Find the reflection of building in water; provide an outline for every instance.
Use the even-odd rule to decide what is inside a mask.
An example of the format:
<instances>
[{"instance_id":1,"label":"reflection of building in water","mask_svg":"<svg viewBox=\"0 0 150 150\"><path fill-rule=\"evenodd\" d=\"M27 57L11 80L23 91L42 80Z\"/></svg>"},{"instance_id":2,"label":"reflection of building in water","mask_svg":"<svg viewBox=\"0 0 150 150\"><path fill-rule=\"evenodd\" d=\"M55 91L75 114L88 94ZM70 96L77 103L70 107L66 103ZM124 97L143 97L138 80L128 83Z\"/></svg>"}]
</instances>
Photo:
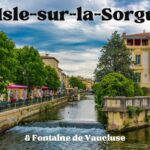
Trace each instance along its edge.
<instances>
[{"instance_id":1,"label":"reflection of building in water","mask_svg":"<svg viewBox=\"0 0 150 150\"><path fill-rule=\"evenodd\" d=\"M131 49L132 55L132 60L133 64L132 65L132 69L134 70L136 79L136 82L141 83L139 84L143 87L147 87L150 88L150 33L148 33L144 31L143 33L139 33L135 34L126 35L126 33L123 33L123 37L125 41L127 48Z\"/></svg>"},{"instance_id":2,"label":"reflection of building in water","mask_svg":"<svg viewBox=\"0 0 150 150\"><path fill-rule=\"evenodd\" d=\"M67 88L69 88L70 87L69 82L69 77L67 77L67 76L64 72L63 74L63 70L59 67L59 60L54 57L47 55L49 54L43 55L41 53L41 57L43 61L45 64L46 65L50 66L55 69L58 75L61 82L62 87L63 85Z\"/></svg>"}]
</instances>

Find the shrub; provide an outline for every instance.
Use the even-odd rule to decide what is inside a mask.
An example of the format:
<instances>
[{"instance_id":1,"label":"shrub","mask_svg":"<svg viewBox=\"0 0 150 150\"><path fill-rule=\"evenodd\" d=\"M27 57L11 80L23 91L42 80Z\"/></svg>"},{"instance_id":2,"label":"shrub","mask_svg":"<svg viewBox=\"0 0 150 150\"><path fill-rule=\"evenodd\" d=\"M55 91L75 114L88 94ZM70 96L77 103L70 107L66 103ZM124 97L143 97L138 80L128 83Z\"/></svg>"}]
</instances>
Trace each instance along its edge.
<instances>
[{"instance_id":1,"label":"shrub","mask_svg":"<svg viewBox=\"0 0 150 150\"><path fill-rule=\"evenodd\" d=\"M149 89L146 87L142 87L142 88L144 95L148 95L149 93Z\"/></svg>"},{"instance_id":2,"label":"shrub","mask_svg":"<svg viewBox=\"0 0 150 150\"><path fill-rule=\"evenodd\" d=\"M136 83L134 83L134 96L143 96L144 94L143 89Z\"/></svg>"},{"instance_id":3,"label":"shrub","mask_svg":"<svg viewBox=\"0 0 150 150\"><path fill-rule=\"evenodd\" d=\"M142 108L133 106L128 106L127 109L129 117L132 118L135 116L137 116L144 110Z\"/></svg>"},{"instance_id":4,"label":"shrub","mask_svg":"<svg viewBox=\"0 0 150 150\"><path fill-rule=\"evenodd\" d=\"M96 83L92 86L92 89L95 94L97 89L98 89L98 85L100 84Z\"/></svg>"},{"instance_id":5,"label":"shrub","mask_svg":"<svg viewBox=\"0 0 150 150\"><path fill-rule=\"evenodd\" d=\"M134 96L134 85L133 81L127 78L123 75L122 74L113 72L114 73L110 73L103 77L103 78L100 83L99 82L98 89L96 91L96 102L101 106L103 106L103 97L106 96Z\"/></svg>"},{"instance_id":6,"label":"shrub","mask_svg":"<svg viewBox=\"0 0 150 150\"><path fill-rule=\"evenodd\" d=\"M139 107L136 107L136 114L139 115L142 111L143 113L143 109Z\"/></svg>"},{"instance_id":7,"label":"shrub","mask_svg":"<svg viewBox=\"0 0 150 150\"><path fill-rule=\"evenodd\" d=\"M136 108L132 106L129 106L127 107L129 118L133 118L136 114Z\"/></svg>"},{"instance_id":8,"label":"shrub","mask_svg":"<svg viewBox=\"0 0 150 150\"><path fill-rule=\"evenodd\" d=\"M145 117L145 122L149 123L150 121L150 115L149 115Z\"/></svg>"}]
</instances>

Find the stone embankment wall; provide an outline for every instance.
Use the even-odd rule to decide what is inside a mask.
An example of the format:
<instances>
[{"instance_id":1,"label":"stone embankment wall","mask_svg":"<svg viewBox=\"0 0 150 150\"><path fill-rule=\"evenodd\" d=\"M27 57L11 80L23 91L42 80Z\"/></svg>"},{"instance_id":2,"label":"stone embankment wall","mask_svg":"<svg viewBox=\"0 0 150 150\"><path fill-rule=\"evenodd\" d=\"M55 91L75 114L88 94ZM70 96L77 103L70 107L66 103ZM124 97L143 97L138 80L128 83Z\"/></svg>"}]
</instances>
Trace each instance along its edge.
<instances>
[{"instance_id":1,"label":"stone embankment wall","mask_svg":"<svg viewBox=\"0 0 150 150\"><path fill-rule=\"evenodd\" d=\"M10 110L3 112L0 113L0 133L1 133L7 130L16 125L25 118L33 115L45 110L50 109L54 107L59 106L63 104L67 103L70 98L71 97L62 97L64 98L60 98L53 100L44 102L32 105L24 107L11 110Z\"/></svg>"},{"instance_id":2,"label":"stone embankment wall","mask_svg":"<svg viewBox=\"0 0 150 150\"><path fill-rule=\"evenodd\" d=\"M142 97L105 97L104 102L104 106L103 111L106 112L107 118L107 130L110 131L114 131L114 132L118 131L120 132L130 130L137 128L140 128L146 126L150 126L150 97L145 97L146 96Z\"/></svg>"}]
</instances>

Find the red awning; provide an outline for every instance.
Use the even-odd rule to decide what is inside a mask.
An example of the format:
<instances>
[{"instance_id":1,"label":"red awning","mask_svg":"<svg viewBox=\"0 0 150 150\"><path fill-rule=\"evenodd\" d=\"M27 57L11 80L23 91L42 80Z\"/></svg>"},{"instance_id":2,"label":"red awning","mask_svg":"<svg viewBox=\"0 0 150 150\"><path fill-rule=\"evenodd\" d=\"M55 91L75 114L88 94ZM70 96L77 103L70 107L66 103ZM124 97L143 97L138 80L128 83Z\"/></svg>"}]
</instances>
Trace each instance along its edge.
<instances>
[{"instance_id":1,"label":"red awning","mask_svg":"<svg viewBox=\"0 0 150 150\"><path fill-rule=\"evenodd\" d=\"M6 88L11 89L27 89L28 87L29 86L21 85L10 85Z\"/></svg>"},{"instance_id":2,"label":"red awning","mask_svg":"<svg viewBox=\"0 0 150 150\"><path fill-rule=\"evenodd\" d=\"M46 86L43 86L42 89L43 90L47 90L50 89Z\"/></svg>"}]
</instances>

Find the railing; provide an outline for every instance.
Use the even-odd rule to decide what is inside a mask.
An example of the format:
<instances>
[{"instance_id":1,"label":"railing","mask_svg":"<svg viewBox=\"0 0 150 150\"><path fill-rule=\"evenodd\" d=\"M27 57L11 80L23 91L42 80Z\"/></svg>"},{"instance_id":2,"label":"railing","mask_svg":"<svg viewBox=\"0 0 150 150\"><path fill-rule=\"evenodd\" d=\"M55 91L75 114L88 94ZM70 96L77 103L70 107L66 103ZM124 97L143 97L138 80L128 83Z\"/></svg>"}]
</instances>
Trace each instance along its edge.
<instances>
[{"instance_id":1,"label":"railing","mask_svg":"<svg viewBox=\"0 0 150 150\"><path fill-rule=\"evenodd\" d=\"M127 111L128 106L140 107L141 108L145 110L150 110L150 97L143 96L139 97L123 97L119 96L121 97L105 97L104 100L104 106L103 110L106 111L122 112Z\"/></svg>"},{"instance_id":2,"label":"railing","mask_svg":"<svg viewBox=\"0 0 150 150\"><path fill-rule=\"evenodd\" d=\"M4 111L18 108L31 105L34 104L40 103L53 100L54 98L54 100L60 98L62 98L67 95L56 95L54 96L48 96L41 98L37 98L22 100L18 100L15 102L1 101L0 102L0 112L3 112Z\"/></svg>"}]
</instances>

